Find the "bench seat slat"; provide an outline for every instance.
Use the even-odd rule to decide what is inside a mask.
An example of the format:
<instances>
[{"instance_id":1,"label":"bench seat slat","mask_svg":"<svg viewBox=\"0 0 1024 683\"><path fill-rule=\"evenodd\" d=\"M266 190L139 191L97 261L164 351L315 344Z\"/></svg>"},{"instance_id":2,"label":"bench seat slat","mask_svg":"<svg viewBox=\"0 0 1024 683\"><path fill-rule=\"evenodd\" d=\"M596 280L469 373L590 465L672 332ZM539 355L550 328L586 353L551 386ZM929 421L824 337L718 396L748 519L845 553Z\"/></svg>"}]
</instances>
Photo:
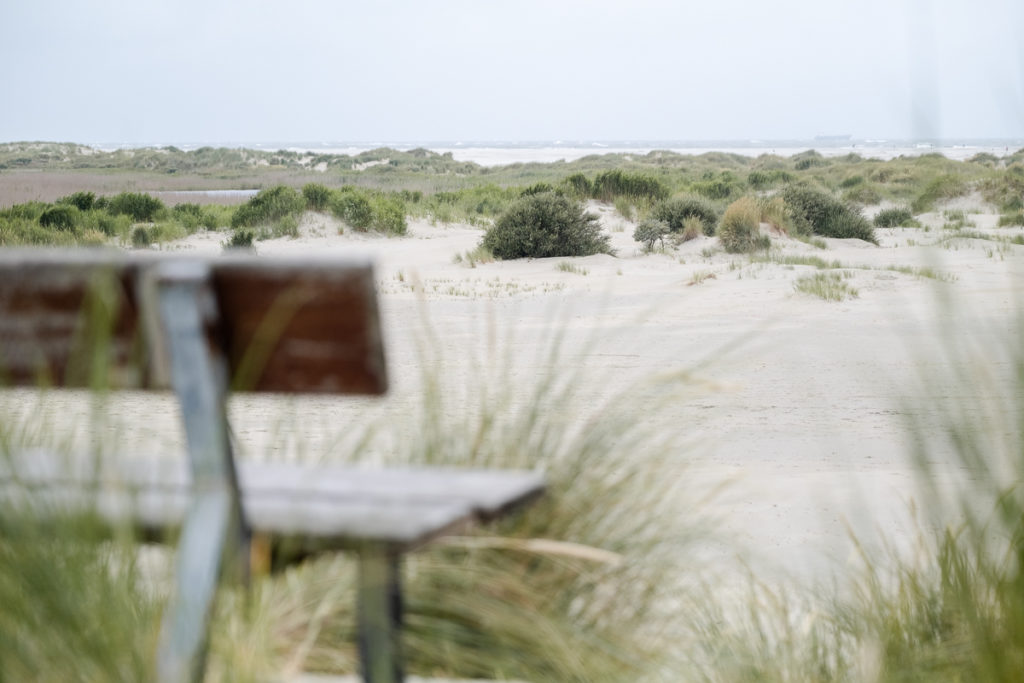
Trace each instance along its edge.
<instances>
[{"instance_id":1,"label":"bench seat slat","mask_svg":"<svg viewBox=\"0 0 1024 683\"><path fill-rule=\"evenodd\" d=\"M247 462L239 465L239 476L246 518L253 532L269 536L271 542L287 542L290 546L311 551L327 548L347 549L374 543L405 551L464 524L488 520L532 500L544 490L543 478L534 472L469 470L449 468L372 470L345 466ZM23 451L8 463L0 462L0 497L18 502L21 486L32 490L33 503L42 511L93 512L111 523L130 523L151 535L180 526L190 501L190 477L180 460L128 458L98 463L92 459L59 457L45 450Z\"/></svg>"}]
</instances>

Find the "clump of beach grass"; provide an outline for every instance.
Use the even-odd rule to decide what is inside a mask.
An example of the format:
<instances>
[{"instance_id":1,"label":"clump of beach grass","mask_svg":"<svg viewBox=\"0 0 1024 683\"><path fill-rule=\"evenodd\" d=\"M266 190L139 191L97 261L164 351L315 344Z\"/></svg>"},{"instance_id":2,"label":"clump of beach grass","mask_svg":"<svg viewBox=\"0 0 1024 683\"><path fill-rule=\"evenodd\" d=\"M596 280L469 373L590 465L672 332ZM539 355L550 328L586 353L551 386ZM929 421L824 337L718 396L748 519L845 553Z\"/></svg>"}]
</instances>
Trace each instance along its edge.
<instances>
[{"instance_id":1,"label":"clump of beach grass","mask_svg":"<svg viewBox=\"0 0 1024 683\"><path fill-rule=\"evenodd\" d=\"M849 273L845 271L841 272L831 270L823 272L817 272L797 278L794 284L794 289L798 292L812 295L827 301L837 302L857 297L859 292L845 281L849 277Z\"/></svg>"}]
</instances>

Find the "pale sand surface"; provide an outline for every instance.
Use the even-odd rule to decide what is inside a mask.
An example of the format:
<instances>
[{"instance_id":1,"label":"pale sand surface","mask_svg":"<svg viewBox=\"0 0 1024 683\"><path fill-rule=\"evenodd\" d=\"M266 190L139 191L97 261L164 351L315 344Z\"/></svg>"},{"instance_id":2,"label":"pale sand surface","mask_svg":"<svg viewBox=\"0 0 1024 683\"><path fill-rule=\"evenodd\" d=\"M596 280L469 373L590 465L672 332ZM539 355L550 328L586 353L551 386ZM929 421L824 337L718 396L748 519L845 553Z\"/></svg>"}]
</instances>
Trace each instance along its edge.
<instances>
[{"instance_id":1,"label":"pale sand surface","mask_svg":"<svg viewBox=\"0 0 1024 683\"><path fill-rule=\"evenodd\" d=\"M747 257L722 254L713 238L700 238L669 254L642 254L631 228L608 207L597 207L618 255L494 262L471 268L452 259L476 246L483 232L473 227L412 221L408 238L339 233L333 218L311 214L302 221L300 238L260 242L257 251L266 257L366 253L376 258L393 387L386 401L367 404L336 398L278 399L235 397L230 408L244 457L336 457L354 437L353 422L392 411L406 415L419 405L417 339L423 340L421 318L428 318L446 360L445 377L453 387L472 385L480 371L469 359L486 359L491 338L514 355L514 376L527 386L544 368L537 356L554 328L565 334L564 364L588 369L580 405L596 403L642 377L713 359L695 374L705 381L683 400L651 406L651 429L680 429L689 445L668 468L695 489L726 479L732 483L712 507L727 535L749 548L764 566L819 578L851 558L847 528L877 539L877 531L899 547L914 538L907 507L915 496L914 473L908 462L907 399L924 425L939 418L921 375L941 376L943 343L936 326L950 323L957 333L1006 329L1021 292L1023 247L970 239L929 247L943 233L906 229L878 230L881 247L853 240L828 240L827 251L785 238L775 240L784 253L816 256L856 267L849 281L860 297L835 304L793 291L793 281L813 268L749 262ZM111 399L112 422L98 431L124 448L176 453L182 443L171 399L134 394ZM0 399L8 415L49 415L60 428L87 423L86 401L80 393L52 396L41 409L29 392L6 392ZM224 234L198 234L170 248L212 254L220 252ZM939 282L883 269L889 265L930 266L957 279ZM953 311L937 306L936 291L950 293L965 304ZM991 216L975 216L980 228L995 224ZM587 274L558 270L565 260ZM981 398L950 387L969 404ZM949 462L950 453L934 452L935 462ZM698 273L714 275L694 285ZM941 225L940 215L925 219Z\"/></svg>"}]
</instances>

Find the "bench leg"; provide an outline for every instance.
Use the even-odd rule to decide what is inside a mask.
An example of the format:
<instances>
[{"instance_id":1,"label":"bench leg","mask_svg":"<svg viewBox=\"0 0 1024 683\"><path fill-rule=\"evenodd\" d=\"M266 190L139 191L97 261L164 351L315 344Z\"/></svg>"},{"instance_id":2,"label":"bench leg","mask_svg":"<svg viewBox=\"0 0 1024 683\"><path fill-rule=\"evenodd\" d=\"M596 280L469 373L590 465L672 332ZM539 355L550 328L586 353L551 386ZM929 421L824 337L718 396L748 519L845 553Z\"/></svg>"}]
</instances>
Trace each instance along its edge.
<instances>
[{"instance_id":1,"label":"bench leg","mask_svg":"<svg viewBox=\"0 0 1024 683\"><path fill-rule=\"evenodd\" d=\"M400 562L398 556L380 549L367 549L359 553L358 582L358 629L359 649L363 678L368 683L401 683L404 679L400 656L400 632L402 617L402 604L400 578Z\"/></svg>"},{"instance_id":2,"label":"bench leg","mask_svg":"<svg viewBox=\"0 0 1024 683\"><path fill-rule=\"evenodd\" d=\"M162 683L178 683L201 680L204 669L210 619L213 611L214 599L225 561L225 547L232 547L231 539L236 533L237 521L233 519L234 503L230 493L223 491L196 492L184 525L177 555L174 591L162 622L157 660L157 679Z\"/></svg>"}]
</instances>

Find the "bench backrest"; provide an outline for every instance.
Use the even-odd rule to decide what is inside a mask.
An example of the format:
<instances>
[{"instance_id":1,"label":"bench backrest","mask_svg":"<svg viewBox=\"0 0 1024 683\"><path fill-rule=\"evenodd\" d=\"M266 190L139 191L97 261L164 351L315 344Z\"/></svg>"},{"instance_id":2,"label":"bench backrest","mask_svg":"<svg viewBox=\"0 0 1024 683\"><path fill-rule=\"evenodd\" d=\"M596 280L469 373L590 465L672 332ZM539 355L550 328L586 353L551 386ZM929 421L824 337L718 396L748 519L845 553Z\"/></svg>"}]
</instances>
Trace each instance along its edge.
<instances>
[{"instance_id":1,"label":"bench backrest","mask_svg":"<svg viewBox=\"0 0 1024 683\"><path fill-rule=\"evenodd\" d=\"M207 337L209 347L226 360L232 390L291 393L380 394L388 388L372 266L369 261L312 259L292 260L262 258L251 255L226 255L212 258L90 250L0 250L0 385L87 387L99 384L115 388L168 389L169 373L155 291L166 273L187 263L203 270L209 306Z\"/></svg>"}]
</instances>

